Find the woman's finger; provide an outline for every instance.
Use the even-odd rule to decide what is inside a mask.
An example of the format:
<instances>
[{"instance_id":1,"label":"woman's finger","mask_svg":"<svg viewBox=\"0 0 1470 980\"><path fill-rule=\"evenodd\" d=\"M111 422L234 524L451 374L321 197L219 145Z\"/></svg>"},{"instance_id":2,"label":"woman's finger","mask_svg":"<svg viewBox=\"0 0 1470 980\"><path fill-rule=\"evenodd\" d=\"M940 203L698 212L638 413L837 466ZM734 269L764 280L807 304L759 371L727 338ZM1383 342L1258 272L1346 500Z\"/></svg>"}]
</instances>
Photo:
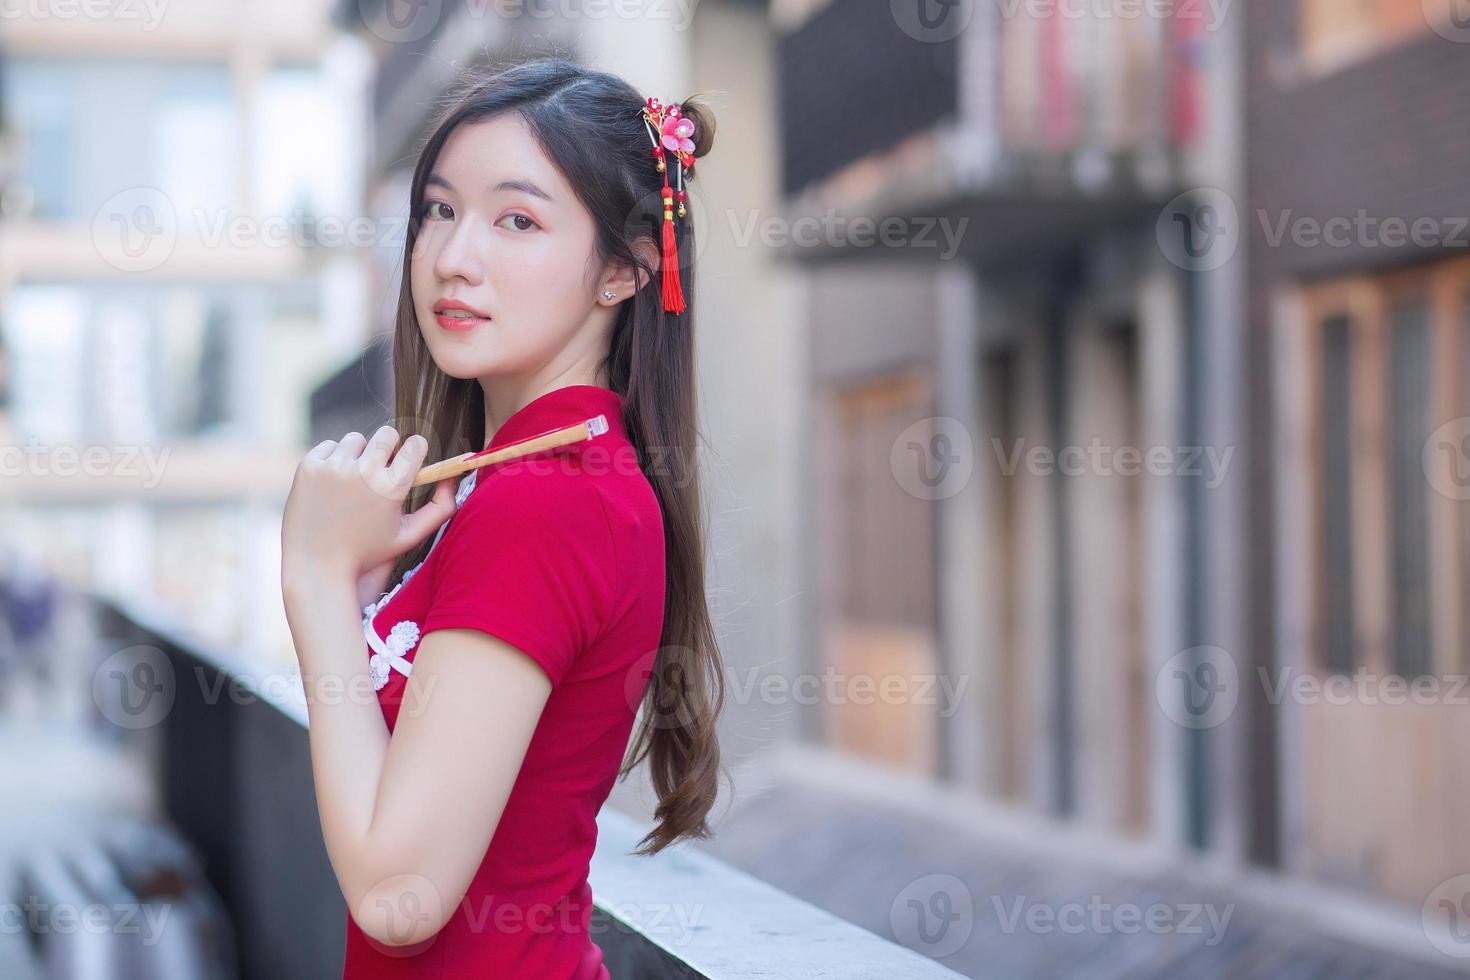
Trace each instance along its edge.
<instances>
[{"instance_id":1,"label":"woman's finger","mask_svg":"<svg viewBox=\"0 0 1470 980\"><path fill-rule=\"evenodd\" d=\"M305 458L309 459L322 460L329 458L337 447L338 443L334 440L327 439L319 443L308 452Z\"/></svg>"},{"instance_id":2,"label":"woman's finger","mask_svg":"<svg viewBox=\"0 0 1470 980\"><path fill-rule=\"evenodd\" d=\"M416 432L405 440L387 470L392 482L399 486L409 486L422 466L428 447L427 439Z\"/></svg>"},{"instance_id":3,"label":"woman's finger","mask_svg":"<svg viewBox=\"0 0 1470 980\"><path fill-rule=\"evenodd\" d=\"M343 436L330 458L335 461L354 461L358 459L367 442L366 437L359 432L353 431Z\"/></svg>"},{"instance_id":4,"label":"woman's finger","mask_svg":"<svg viewBox=\"0 0 1470 980\"><path fill-rule=\"evenodd\" d=\"M398 434L391 426L382 425L367 443L359 459L360 470L367 476L384 467L398 440Z\"/></svg>"},{"instance_id":5,"label":"woman's finger","mask_svg":"<svg viewBox=\"0 0 1470 980\"><path fill-rule=\"evenodd\" d=\"M453 515L456 509L455 495L456 479L451 477L439 480L432 498L421 507L403 520L397 550L399 554L414 547L437 531L439 527Z\"/></svg>"}]
</instances>

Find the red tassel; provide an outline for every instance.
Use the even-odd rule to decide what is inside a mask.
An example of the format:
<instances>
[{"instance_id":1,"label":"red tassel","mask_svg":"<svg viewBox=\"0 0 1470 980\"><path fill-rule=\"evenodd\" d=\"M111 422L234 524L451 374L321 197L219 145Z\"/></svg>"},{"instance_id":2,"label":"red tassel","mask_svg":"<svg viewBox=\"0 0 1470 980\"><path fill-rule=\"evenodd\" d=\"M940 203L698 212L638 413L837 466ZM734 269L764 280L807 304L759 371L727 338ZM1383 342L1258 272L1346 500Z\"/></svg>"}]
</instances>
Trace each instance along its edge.
<instances>
[{"instance_id":1,"label":"red tassel","mask_svg":"<svg viewBox=\"0 0 1470 980\"><path fill-rule=\"evenodd\" d=\"M677 246L673 218L673 196L668 184L667 172L665 172L662 200L664 210L662 236L662 279L661 286L665 311L678 314L685 311L686 305L679 273Z\"/></svg>"},{"instance_id":2,"label":"red tassel","mask_svg":"<svg viewBox=\"0 0 1470 980\"><path fill-rule=\"evenodd\" d=\"M662 290L665 310L674 313L682 313L686 309L686 305L679 273L677 249L674 225L671 217L666 216L663 223L662 246Z\"/></svg>"}]
</instances>

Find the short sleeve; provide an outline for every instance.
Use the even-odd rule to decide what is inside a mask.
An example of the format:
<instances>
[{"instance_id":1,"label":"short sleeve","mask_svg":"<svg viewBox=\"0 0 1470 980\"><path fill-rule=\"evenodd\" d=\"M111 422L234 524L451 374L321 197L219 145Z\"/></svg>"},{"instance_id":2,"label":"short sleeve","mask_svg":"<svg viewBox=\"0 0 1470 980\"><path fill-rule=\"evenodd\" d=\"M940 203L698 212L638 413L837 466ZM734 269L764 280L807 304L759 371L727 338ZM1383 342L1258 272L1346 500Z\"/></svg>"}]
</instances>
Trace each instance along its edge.
<instances>
[{"instance_id":1,"label":"short sleeve","mask_svg":"<svg viewBox=\"0 0 1470 980\"><path fill-rule=\"evenodd\" d=\"M585 479L564 473L550 475L519 467L498 472L467 499L453 517L436 551L432 594L421 631L425 635L439 629L470 628L494 635L527 654L541 666L555 688L567 674L578 654L593 642L604 628L617 580L616 557L610 524L598 489Z\"/></svg>"}]
</instances>

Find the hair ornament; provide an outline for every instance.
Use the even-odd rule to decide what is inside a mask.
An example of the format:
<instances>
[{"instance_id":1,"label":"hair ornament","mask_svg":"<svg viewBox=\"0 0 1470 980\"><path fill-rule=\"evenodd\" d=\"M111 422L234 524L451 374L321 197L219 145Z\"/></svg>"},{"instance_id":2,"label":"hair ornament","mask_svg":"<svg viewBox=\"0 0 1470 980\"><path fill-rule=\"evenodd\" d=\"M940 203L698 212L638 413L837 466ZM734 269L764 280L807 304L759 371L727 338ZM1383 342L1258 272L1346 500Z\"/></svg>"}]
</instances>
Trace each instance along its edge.
<instances>
[{"instance_id":1,"label":"hair ornament","mask_svg":"<svg viewBox=\"0 0 1470 980\"><path fill-rule=\"evenodd\" d=\"M642 108L643 121L652 143L651 154L658 172L663 174L662 200L663 206L661 291L665 312L681 313L687 308L679 272L674 220L675 202L679 218L687 217L687 192L684 188L684 180L694 166L695 121L683 115L682 108L676 104L665 106L658 99L649 97ZM671 161L674 169L674 186L670 187L669 174Z\"/></svg>"}]
</instances>

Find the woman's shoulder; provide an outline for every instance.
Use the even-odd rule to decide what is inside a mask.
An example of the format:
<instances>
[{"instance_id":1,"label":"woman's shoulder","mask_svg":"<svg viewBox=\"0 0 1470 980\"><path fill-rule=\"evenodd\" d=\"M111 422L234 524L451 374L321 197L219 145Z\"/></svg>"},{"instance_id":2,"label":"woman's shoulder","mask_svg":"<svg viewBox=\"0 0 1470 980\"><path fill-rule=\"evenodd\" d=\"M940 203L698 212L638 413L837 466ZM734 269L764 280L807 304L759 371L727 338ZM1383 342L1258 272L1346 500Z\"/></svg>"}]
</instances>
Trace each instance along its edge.
<instances>
[{"instance_id":1,"label":"woman's shoulder","mask_svg":"<svg viewBox=\"0 0 1470 980\"><path fill-rule=\"evenodd\" d=\"M533 526L543 533L555 534L567 530L607 530L610 524L602 488L587 475L551 460L518 460L479 469L475 484L456 512L458 522L468 526L496 525L504 528L508 524Z\"/></svg>"}]
</instances>

